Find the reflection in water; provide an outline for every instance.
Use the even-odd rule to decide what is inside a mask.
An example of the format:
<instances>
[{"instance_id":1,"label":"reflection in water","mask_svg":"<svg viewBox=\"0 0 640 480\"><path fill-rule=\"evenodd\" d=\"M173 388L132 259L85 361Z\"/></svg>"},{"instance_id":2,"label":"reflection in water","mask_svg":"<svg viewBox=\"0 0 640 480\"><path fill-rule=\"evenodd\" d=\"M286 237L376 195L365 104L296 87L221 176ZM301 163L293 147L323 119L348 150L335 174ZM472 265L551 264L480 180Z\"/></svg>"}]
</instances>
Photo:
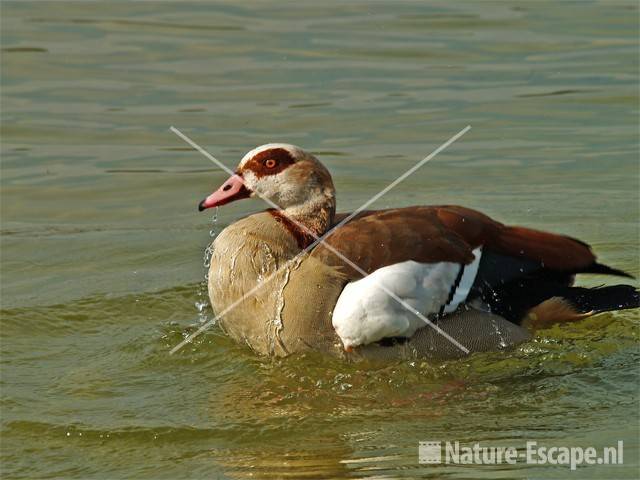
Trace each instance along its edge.
<instances>
[{"instance_id":1,"label":"reflection in water","mask_svg":"<svg viewBox=\"0 0 640 480\"><path fill-rule=\"evenodd\" d=\"M229 477L254 478L391 475L422 475L427 467L417 464L417 442L432 439L466 442L484 441L519 447L532 436L543 443L566 438L586 416L597 432L613 422L625 422L635 403L634 374L622 366L637 357L637 332L629 315L605 315L574 324L543 331L532 342L501 352L474 355L464 360L435 363L416 361L388 365L371 361L348 364L311 353L284 359L259 358L243 347L235 344L214 327L175 355L167 354L187 333L182 325L194 323L193 302L198 297L196 284L157 293L114 298L98 297L58 306L5 310L3 333L13 339L4 352L15 368L7 371L6 380L15 383L17 373L38 380L14 390L16 399L38 396L39 400L9 402L7 412L7 434L27 443L42 443L71 452L79 448L90 448L98 458L108 459L113 474L141 467L134 461L143 452L149 462L197 474L209 469ZM77 456L59 457L53 465L83 465ZM434 474L451 473L448 467L428 466ZM26 421L34 404L38 410L36 423ZM610 439L591 437L582 442L604 444ZM489 479L499 470L483 470ZM33 350L34 341L48 347Z\"/></svg>"}]
</instances>

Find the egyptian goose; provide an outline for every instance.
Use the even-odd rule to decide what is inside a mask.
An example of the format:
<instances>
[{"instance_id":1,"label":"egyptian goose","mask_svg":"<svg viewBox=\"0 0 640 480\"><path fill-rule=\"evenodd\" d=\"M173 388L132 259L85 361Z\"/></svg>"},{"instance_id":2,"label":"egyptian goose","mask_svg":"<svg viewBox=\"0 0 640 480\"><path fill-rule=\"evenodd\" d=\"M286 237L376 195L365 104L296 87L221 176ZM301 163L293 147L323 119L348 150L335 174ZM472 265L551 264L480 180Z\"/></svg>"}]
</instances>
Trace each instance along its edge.
<instances>
[{"instance_id":1,"label":"egyptian goose","mask_svg":"<svg viewBox=\"0 0 640 480\"><path fill-rule=\"evenodd\" d=\"M424 206L361 212L334 230L320 244L317 240L348 215L335 213L335 191L329 171L311 154L290 144L265 144L245 154L233 176L199 204L199 211L257 195L280 207L247 216L225 228L213 242L208 287L212 308L221 315L220 324L229 335L261 353L283 355L307 349L324 350L366 351L367 345L377 347L410 345L413 353L424 354L453 349L424 320L436 323L473 351L497 348L530 338L522 325L537 327L560 321L573 321L601 312L640 306L638 291L629 284L587 289L572 286L574 276L580 272L631 277L627 273L598 263L588 245L573 238L520 227L506 226L477 211L458 206Z\"/></svg>"}]
</instances>

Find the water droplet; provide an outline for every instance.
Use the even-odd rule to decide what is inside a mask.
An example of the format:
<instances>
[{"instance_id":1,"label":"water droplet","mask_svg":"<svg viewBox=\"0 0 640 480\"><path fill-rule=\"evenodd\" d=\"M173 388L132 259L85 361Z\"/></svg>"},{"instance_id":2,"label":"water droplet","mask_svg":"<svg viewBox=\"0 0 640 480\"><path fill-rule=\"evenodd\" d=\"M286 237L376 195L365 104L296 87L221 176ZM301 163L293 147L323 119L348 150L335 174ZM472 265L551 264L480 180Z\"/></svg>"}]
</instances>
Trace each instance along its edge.
<instances>
[{"instance_id":1,"label":"water droplet","mask_svg":"<svg viewBox=\"0 0 640 480\"><path fill-rule=\"evenodd\" d=\"M211 230L209 231L209 235L210 237L214 237L218 234L215 228L218 218L218 212L219 207L216 207L213 215L211 220L212 226Z\"/></svg>"}]
</instances>

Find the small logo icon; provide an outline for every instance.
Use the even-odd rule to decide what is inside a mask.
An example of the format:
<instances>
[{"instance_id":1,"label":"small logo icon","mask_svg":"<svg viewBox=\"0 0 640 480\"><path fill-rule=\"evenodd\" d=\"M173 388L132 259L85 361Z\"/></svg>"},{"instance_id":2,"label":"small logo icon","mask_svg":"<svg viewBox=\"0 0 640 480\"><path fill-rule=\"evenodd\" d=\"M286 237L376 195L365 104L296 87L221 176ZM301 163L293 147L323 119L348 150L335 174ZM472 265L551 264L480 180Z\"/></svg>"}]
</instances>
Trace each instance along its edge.
<instances>
[{"instance_id":1,"label":"small logo icon","mask_svg":"<svg viewBox=\"0 0 640 480\"><path fill-rule=\"evenodd\" d=\"M437 464L442 463L442 456L441 441L436 441L424 442L420 441L419 444L419 464Z\"/></svg>"}]
</instances>

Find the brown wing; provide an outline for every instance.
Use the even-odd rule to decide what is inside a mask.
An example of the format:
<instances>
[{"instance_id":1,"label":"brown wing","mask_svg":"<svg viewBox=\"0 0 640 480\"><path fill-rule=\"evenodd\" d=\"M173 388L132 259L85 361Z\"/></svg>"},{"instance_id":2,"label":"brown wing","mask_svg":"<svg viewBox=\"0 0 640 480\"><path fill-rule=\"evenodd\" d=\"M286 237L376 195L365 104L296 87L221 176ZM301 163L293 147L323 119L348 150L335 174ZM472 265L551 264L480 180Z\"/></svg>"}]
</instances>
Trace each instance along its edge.
<instances>
[{"instance_id":1,"label":"brown wing","mask_svg":"<svg viewBox=\"0 0 640 480\"><path fill-rule=\"evenodd\" d=\"M596 258L588 244L570 237L517 226L506 226L479 212L467 208L456 206L434 207L438 212L438 217L446 228L460 235L468 242L474 245L482 245L494 252L509 256L524 258L542 263L546 269L568 272L578 271L594 264Z\"/></svg>"},{"instance_id":2,"label":"brown wing","mask_svg":"<svg viewBox=\"0 0 640 480\"><path fill-rule=\"evenodd\" d=\"M472 249L483 246L497 253L541 262L545 268L560 271L575 271L593 264L596 260L588 245L572 238L520 227L506 226L477 211L457 206L418 206L389 210L363 212L327 237L325 241L368 273L385 266L409 260L425 263L445 261L467 264L473 260ZM311 254L329 265L342 267L351 280L362 276L321 243ZM338 223L347 215L338 214L334 223Z\"/></svg>"}]
</instances>

